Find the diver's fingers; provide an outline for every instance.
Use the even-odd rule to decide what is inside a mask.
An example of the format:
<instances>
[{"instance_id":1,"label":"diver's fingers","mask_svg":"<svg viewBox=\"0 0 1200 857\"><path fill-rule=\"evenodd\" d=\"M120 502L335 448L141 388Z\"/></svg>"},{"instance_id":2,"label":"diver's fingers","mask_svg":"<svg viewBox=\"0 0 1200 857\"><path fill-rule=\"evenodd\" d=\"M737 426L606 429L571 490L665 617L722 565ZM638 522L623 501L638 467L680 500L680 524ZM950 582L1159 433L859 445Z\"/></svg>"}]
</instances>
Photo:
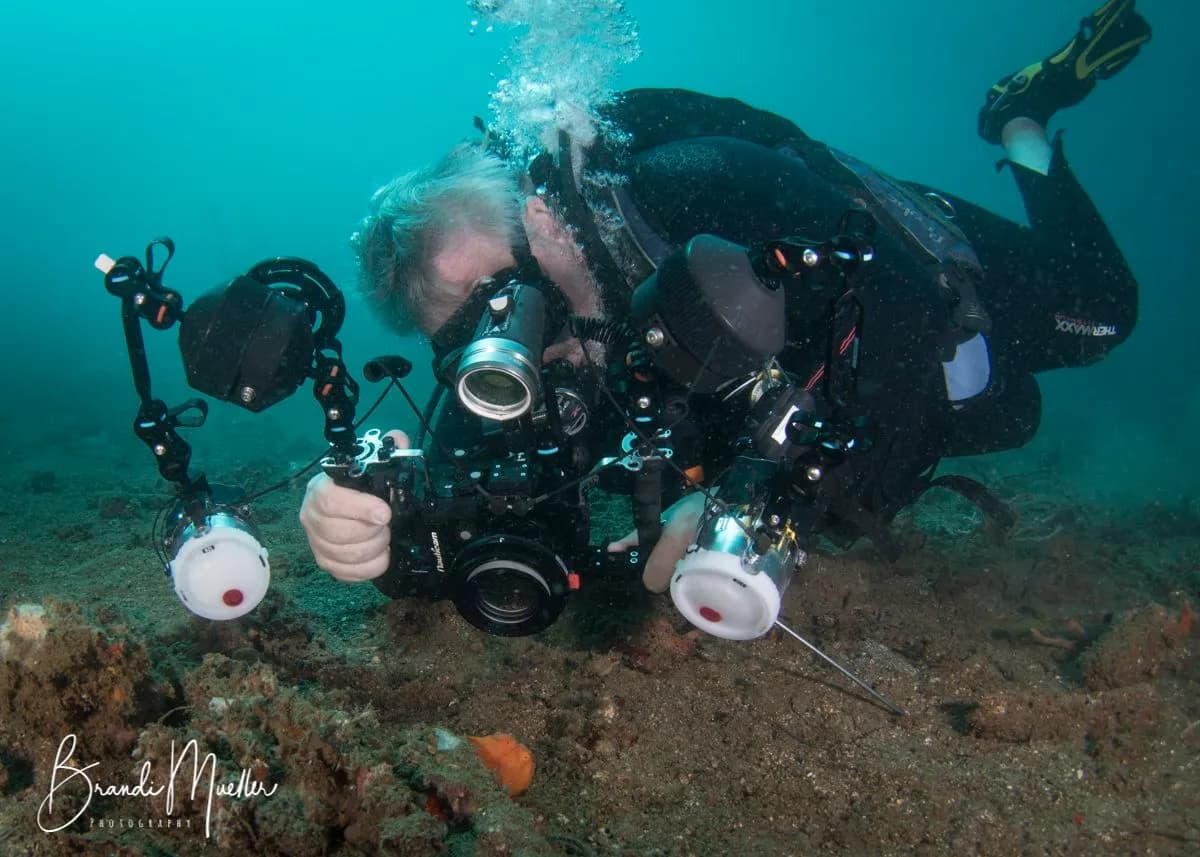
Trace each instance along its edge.
<instances>
[{"instance_id":1,"label":"diver's fingers","mask_svg":"<svg viewBox=\"0 0 1200 857\"><path fill-rule=\"evenodd\" d=\"M375 540L381 539L385 541L390 537L390 530L388 526L347 518L322 517L309 521L302 513L301 522L307 536L320 538L322 542L336 550L343 550Z\"/></svg>"},{"instance_id":2,"label":"diver's fingers","mask_svg":"<svg viewBox=\"0 0 1200 857\"><path fill-rule=\"evenodd\" d=\"M663 535L652 550L645 564L642 578L644 586L651 592L660 593L667 590L677 564L684 556L695 535L695 531L685 532L678 530L673 532L664 527Z\"/></svg>"},{"instance_id":3,"label":"diver's fingers","mask_svg":"<svg viewBox=\"0 0 1200 857\"><path fill-rule=\"evenodd\" d=\"M628 551L639 544L638 536L635 529L622 538L608 543L606 550L609 552L616 553Z\"/></svg>"},{"instance_id":4,"label":"diver's fingers","mask_svg":"<svg viewBox=\"0 0 1200 857\"><path fill-rule=\"evenodd\" d=\"M643 584L651 592L663 592L668 588L677 563L683 558L689 546L695 541L700 521L706 505L706 498L704 494L697 492L686 496L672 505L664 515L664 524L660 538L647 559L643 572Z\"/></svg>"},{"instance_id":5,"label":"diver's fingers","mask_svg":"<svg viewBox=\"0 0 1200 857\"><path fill-rule=\"evenodd\" d=\"M345 581L361 581L378 577L387 570L390 558L390 522L392 514L389 504L382 499L371 494L336 484L327 474L321 473L309 480L299 517L317 564L337 579ZM408 449L411 443L405 433L393 430L386 435L394 440L398 449Z\"/></svg>"},{"instance_id":6,"label":"diver's fingers","mask_svg":"<svg viewBox=\"0 0 1200 857\"><path fill-rule=\"evenodd\" d=\"M660 592L667 590L676 564L684 555L689 545L694 541L699 523L704 511L706 499L702 493L693 493L674 503L663 515L663 525L660 537L648 557L643 573L643 583L649 591ZM639 544L637 532L633 531L622 538L608 543L607 552L621 552L628 551Z\"/></svg>"},{"instance_id":7,"label":"diver's fingers","mask_svg":"<svg viewBox=\"0 0 1200 857\"><path fill-rule=\"evenodd\" d=\"M689 494L676 502L667 510L664 516L664 531L672 534L685 532L691 535L695 534L704 511L707 498L704 494L697 492Z\"/></svg>"},{"instance_id":8,"label":"diver's fingers","mask_svg":"<svg viewBox=\"0 0 1200 857\"><path fill-rule=\"evenodd\" d=\"M393 438L396 442L397 449L405 450L410 448L411 444L409 437L403 431L397 430L387 431L384 436Z\"/></svg>"},{"instance_id":9,"label":"diver's fingers","mask_svg":"<svg viewBox=\"0 0 1200 857\"><path fill-rule=\"evenodd\" d=\"M390 558L390 533L385 527L365 542L347 546L331 543L312 531L306 531L309 545L318 566L340 581L351 582L367 580L380 576L388 569Z\"/></svg>"},{"instance_id":10,"label":"diver's fingers","mask_svg":"<svg viewBox=\"0 0 1200 857\"><path fill-rule=\"evenodd\" d=\"M332 520L355 521L376 527L390 523L391 509L387 502L371 494L336 484L327 474L319 473L309 480L300 513L300 519L306 530L314 529L331 539L326 530Z\"/></svg>"},{"instance_id":11,"label":"diver's fingers","mask_svg":"<svg viewBox=\"0 0 1200 857\"><path fill-rule=\"evenodd\" d=\"M355 564L339 562L330 558L318 559L318 565L338 580L344 582L358 582L370 580L379 577L387 570L389 563L389 553L385 550L382 554L369 561Z\"/></svg>"},{"instance_id":12,"label":"diver's fingers","mask_svg":"<svg viewBox=\"0 0 1200 857\"><path fill-rule=\"evenodd\" d=\"M307 532L308 543L319 565L325 569L325 562L346 566L354 566L375 561L378 557L387 555L390 547L390 531L384 527L378 532L371 534L367 539L348 543L340 543L329 540L317 532Z\"/></svg>"}]
</instances>

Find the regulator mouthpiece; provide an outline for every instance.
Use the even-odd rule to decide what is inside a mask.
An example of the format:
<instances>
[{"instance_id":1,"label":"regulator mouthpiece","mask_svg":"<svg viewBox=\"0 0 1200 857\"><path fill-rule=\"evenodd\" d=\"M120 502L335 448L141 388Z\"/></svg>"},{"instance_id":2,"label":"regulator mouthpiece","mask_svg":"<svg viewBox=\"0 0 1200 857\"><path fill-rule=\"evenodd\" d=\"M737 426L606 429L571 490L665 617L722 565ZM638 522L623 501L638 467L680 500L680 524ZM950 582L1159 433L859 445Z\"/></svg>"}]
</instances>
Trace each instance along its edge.
<instances>
[{"instance_id":1,"label":"regulator mouthpiece","mask_svg":"<svg viewBox=\"0 0 1200 857\"><path fill-rule=\"evenodd\" d=\"M670 587L670 594L677 609L694 625L709 634L729 640L748 640L762 636L772 628L779 616L782 595L793 577L795 568L807 558L788 531L772 539L760 530L759 514L740 514L733 512L712 516L701 524L696 543L678 563Z\"/></svg>"},{"instance_id":2,"label":"regulator mouthpiece","mask_svg":"<svg viewBox=\"0 0 1200 857\"><path fill-rule=\"evenodd\" d=\"M236 619L250 612L261 602L269 587L270 575L267 550L261 545L250 524L228 507L208 511L200 527L180 509L172 518L178 522L175 531L168 541L169 571L177 596L192 613L210 620Z\"/></svg>"}]
</instances>

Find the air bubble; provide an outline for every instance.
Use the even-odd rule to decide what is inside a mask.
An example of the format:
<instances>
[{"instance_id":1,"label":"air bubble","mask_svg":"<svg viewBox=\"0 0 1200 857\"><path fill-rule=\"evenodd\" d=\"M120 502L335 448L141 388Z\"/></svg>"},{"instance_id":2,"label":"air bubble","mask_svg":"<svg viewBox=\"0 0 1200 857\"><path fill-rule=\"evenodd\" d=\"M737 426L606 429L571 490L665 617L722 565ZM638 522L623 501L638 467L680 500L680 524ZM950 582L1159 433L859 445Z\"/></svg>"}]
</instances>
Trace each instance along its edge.
<instances>
[{"instance_id":1,"label":"air bubble","mask_svg":"<svg viewBox=\"0 0 1200 857\"><path fill-rule=\"evenodd\" d=\"M600 110L617 96L613 84L620 66L633 62L640 54L637 25L620 1L609 0L470 0L469 7L479 15L472 22L472 34L481 23L490 34L498 24L518 28L506 57L508 71L491 92L492 131L502 140L514 163L523 163L548 147L556 145L560 131L565 131L576 147L588 147L600 136L613 143L612 132L600 118Z\"/></svg>"}]
</instances>

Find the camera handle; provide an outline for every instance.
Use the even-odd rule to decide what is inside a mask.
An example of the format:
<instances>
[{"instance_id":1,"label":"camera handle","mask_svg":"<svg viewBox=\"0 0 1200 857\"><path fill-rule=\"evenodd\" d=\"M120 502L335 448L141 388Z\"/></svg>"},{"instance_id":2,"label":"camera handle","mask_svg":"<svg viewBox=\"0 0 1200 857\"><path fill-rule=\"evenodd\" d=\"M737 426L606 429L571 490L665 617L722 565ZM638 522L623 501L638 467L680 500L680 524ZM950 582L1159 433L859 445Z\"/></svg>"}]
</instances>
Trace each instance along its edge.
<instances>
[{"instance_id":1,"label":"camera handle","mask_svg":"<svg viewBox=\"0 0 1200 857\"><path fill-rule=\"evenodd\" d=\"M630 423L640 431L632 431L623 438L621 445L623 456L602 459L602 466L619 466L628 472L632 484L630 493L632 510L637 536L640 556L647 557L662 535L662 519L663 473L674 453L670 428L646 429L654 423L647 421L640 426Z\"/></svg>"},{"instance_id":2,"label":"camera handle","mask_svg":"<svg viewBox=\"0 0 1200 857\"><path fill-rule=\"evenodd\" d=\"M652 456L643 460L643 468L634 476L633 495L633 508L639 548L647 557L662 535L662 495L664 460L659 456Z\"/></svg>"},{"instance_id":3,"label":"camera handle","mask_svg":"<svg viewBox=\"0 0 1200 857\"><path fill-rule=\"evenodd\" d=\"M388 503L394 513L399 514L416 500L412 493L418 473L428 487L430 477L422 449L398 449L393 438L381 434L378 429L371 429L356 440L356 454L349 456L335 453L321 460L322 469L338 485L376 496Z\"/></svg>"}]
</instances>

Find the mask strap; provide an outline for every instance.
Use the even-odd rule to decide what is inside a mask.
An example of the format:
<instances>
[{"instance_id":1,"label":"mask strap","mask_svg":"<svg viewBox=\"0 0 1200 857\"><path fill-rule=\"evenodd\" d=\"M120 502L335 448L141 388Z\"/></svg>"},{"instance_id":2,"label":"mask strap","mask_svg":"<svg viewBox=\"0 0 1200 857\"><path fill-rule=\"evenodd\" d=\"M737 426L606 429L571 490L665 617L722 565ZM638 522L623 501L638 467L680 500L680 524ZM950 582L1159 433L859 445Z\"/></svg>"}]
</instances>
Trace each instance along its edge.
<instances>
[{"instance_id":1,"label":"mask strap","mask_svg":"<svg viewBox=\"0 0 1200 857\"><path fill-rule=\"evenodd\" d=\"M527 280L542 280L546 278L537 260L533 257L530 247L526 229L522 219L521 228L517 230L511 246L510 251L516 263L515 267L518 277Z\"/></svg>"}]
</instances>

